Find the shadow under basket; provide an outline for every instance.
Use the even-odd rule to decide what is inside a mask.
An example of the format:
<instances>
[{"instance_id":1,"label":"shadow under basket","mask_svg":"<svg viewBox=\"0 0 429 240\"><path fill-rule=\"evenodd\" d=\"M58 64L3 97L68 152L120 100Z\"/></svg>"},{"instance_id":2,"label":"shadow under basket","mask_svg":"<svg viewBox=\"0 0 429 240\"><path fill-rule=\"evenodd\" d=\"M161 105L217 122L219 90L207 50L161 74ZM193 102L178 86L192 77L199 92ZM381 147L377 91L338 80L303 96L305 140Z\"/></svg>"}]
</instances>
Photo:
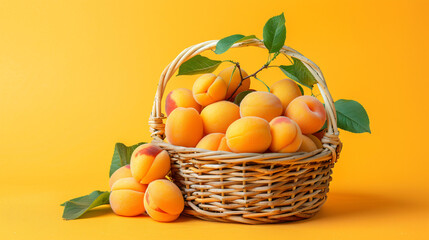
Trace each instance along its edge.
<instances>
[{"instance_id":1,"label":"shadow under basket","mask_svg":"<svg viewBox=\"0 0 429 240\"><path fill-rule=\"evenodd\" d=\"M212 221L235 222L250 224L276 223L310 218L318 212L327 199L327 195L333 167L339 156L342 145L338 137L338 131L334 104L320 69L312 62L296 51L286 46L282 48L281 53L301 60L315 78L324 101L327 115L327 130L322 140L323 148L309 153L234 153L176 146L164 142L164 115L161 111L161 101L167 83L183 62L202 52L214 49L218 41L214 40L198 44L188 48L178 55L175 60L168 65L162 73L156 94L149 124L153 139L152 143L167 151L171 158L172 163L171 176L182 192L185 200L185 214ZM265 48L264 44L258 39L251 39L240 43L236 43L231 47L255 46Z\"/></svg>"}]
</instances>

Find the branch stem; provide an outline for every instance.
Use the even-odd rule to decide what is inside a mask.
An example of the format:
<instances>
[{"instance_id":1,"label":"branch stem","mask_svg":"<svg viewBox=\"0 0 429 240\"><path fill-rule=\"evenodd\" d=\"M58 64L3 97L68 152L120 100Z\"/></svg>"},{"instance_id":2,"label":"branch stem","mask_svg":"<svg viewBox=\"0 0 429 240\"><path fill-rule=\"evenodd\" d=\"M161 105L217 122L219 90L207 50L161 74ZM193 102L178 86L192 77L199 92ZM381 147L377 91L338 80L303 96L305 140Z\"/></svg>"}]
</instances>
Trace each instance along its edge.
<instances>
[{"instance_id":1,"label":"branch stem","mask_svg":"<svg viewBox=\"0 0 429 240\"><path fill-rule=\"evenodd\" d=\"M267 62L259 69L255 72L243 78L242 71L241 73L241 68L239 62L236 62L228 61L233 63L237 66L235 67L238 68L241 80L238 85L237 87L228 99L229 100L230 100L242 85L244 80L245 80L252 77L260 81L267 87L268 91L270 91L270 88L261 80L257 78L257 74L263 70L264 69L271 67L272 66L269 66L272 61L276 59L276 58L280 53L281 52L276 52L271 58L271 54L269 54ZM232 74L231 77L232 79Z\"/></svg>"}]
</instances>

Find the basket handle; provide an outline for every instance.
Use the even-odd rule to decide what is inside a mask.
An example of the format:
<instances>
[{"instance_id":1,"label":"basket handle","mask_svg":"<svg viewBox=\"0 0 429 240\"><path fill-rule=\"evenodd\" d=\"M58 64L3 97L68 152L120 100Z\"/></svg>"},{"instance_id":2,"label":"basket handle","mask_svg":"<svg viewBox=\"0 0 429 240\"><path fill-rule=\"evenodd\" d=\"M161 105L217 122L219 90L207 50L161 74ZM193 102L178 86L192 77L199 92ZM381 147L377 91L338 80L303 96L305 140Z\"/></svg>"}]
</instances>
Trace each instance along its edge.
<instances>
[{"instance_id":1,"label":"basket handle","mask_svg":"<svg viewBox=\"0 0 429 240\"><path fill-rule=\"evenodd\" d=\"M162 122L165 117L162 111L161 101L167 84L170 79L179 68L182 63L195 56L207 50L215 49L218 40L211 40L187 48L180 53L164 70L161 74L155 97L151 114L149 121L149 125L152 138L157 138L164 139L164 134L165 124ZM299 59L315 78L322 97L324 101L327 115L327 131L322 140L323 146L330 149L334 154L338 155L341 147L341 143L338 138L339 132L337 126L337 118L333 99L330 93L320 68L310 60L295 50L284 45L280 52L285 55ZM262 40L256 39L250 39L239 43L235 43L232 48L251 46L265 48ZM336 147L340 145L340 149Z\"/></svg>"}]
</instances>

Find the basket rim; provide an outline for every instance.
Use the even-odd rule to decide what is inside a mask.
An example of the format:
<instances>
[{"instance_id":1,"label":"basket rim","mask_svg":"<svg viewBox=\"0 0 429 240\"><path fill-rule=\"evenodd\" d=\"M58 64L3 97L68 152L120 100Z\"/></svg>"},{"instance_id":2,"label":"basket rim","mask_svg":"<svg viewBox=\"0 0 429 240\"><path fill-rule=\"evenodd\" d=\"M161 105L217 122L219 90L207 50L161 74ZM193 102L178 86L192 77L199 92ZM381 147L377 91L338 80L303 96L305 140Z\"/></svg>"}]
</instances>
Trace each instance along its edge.
<instances>
[{"instance_id":1,"label":"basket rim","mask_svg":"<svg viewBox=\"0 0 429 240\"><path fill-rule=\"evenodd\" d=\"M311 163L323 161L331 156L332 152L329 148L323 148L315 150L311 152L276 153L275 152L261 153L238 153L223 151L214 151L193 147L178 146L165 142L158 137L155 137L151 143L178 153L183 157L197 161L203 162L205 161L209 162L228 163L247 163L251 162L265 164L279 164L286 165L302 163L304 162Z\"/></svg>"}]
</instances>

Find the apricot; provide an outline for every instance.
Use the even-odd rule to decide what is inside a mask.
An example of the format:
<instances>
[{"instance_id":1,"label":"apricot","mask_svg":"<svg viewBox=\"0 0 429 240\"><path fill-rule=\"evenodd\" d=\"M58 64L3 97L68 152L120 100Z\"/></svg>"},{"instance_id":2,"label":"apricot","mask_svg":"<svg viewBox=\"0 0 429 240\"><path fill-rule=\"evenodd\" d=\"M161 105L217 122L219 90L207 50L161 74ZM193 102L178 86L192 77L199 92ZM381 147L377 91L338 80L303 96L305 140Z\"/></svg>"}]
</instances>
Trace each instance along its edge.
<instances>
[{"instance_id":1,"label":"apricot","mask_svg":"<svg viewBox=\"0 0 429 240\"><path fill-rule=\"evenodd\" d=\"M148 185L139 184L132 176L127 178L122 178L118 180L113 184L110 195L109 202L110 200L110 205L115 214L123 216L136 216L145 213L144 200L144 195Z\"/></svg>"},{"instance_id":2,"label":"apricot","mask_svg":"<svg viewBox=\"0 0 429 240\"><path fill-rule=\"evenodd\" d=\"M110 176L109 183L109 188L112 188L113 184L118 180L122 178L132 177L131 171L130 168L130 164L123 166L118 169Z\"/></svg>"},{"instance_id":3,"label":"apricot","mask_svg":"<svg viewBox=\"0 0 429 240\"><path fill-rule=\"evenodd\" d=\"M176 108L179 107L186 107L184 108L190 107L196 109L199 113L201 110L201 106L196 102L194 98L191 90L184 88L179 88L172 91L167 95L165 103L165 109L167 116Z\"/></svg>"},{"instance_id":4,"label":"apricot","mask_svg":"<svg viewBox=\"0 0 429 240\"><path fill-rule=\"evenodd\" d=\"M232 152L228 145L227 144L227 140L225 135L221 140L219 144L218 151L223 151Z\"/></svg>"},{"instance_id":5,"label":"apricot","mask_svg":"<svg viewBox=\"0 0 429 240\"><path fill-rule=\"evenodd\" d=\"M317 132L312 134L313 135L319 139L321 141L325 134L327 130L326 128L323 129Z\"/></svg>"},{"instance_id":6,"label":"apricot","mask_svg":"<svg viewBox=\"0 0 429 240\"><path fill-rule=\"evenodd\" d=\"M270 151L275 152L288 153L295 152L299 149L302 142L302 134L300 129L298 125L292 120L284 116L280 116L273 119L270 123L271 134L272 136L272 141L270 147Z\"/></svg>"},{"instance_id":7,"label":"apricot","mask_svg":"<svg viewBox=\"0 0 429 240\"><path fill-rule=\"evenodd\" d=\"M164 178L166 174L170 171L170 158L167 152L159 147L155 145L151 144L143 144L136 148L132 154L130 162L130 166L132 175L138 182L143 184L147 184L154 180Z\"/></svg>"},{"instance_id":8,"label":"apricot","mask_svg":"<svg viewBox=\"0 0 429 240\"><path fill-rule=\"evenodd\" d=\"M178 146L191 147L195 147L200 140L203 136L203 122L201 117L199 113L193 108L185 108L179 107L173 110L167 119L165 127L165 131L166 137L169 143Z\"/></svg>"},{"instance_id":9,"label":"apricot","mask_svg":"<svg viewBox=\"0 0 429 240\"><path fill-rule=\"evenodd\" d=\"M316 145L313 141L312 139L305 135L303 135L302 138L302 143L299 149L298 148L298 152L311 152L318 149Z\"/></svg>"},{"instance_id":10,"label":"apricot","mask_svg":"<svg viewBox=\"0 0 429 240\"><path fill-rule=\"evenodd\" d=\"M264 119L259 117L250 116L239 119L232 123L228 128L226 132L226 141L229 148L234 152L240 153L247 152L261 153L266 151L269 147L271 143L271 139L270 126L268 122Z\"/></svg>"},{"instance_id":11,"label":"apricot","mask_svg":"<svg viewBox=\"0 0 429 240\"><path fill-rule=\"evenodd\" d=\"M315 136L310 134L305 136L309 137L313 142L314 142L317 148L318 149L323 148L323 146L320 140Z\"/></svg>"},{"instance_id":12,"label":"apricot","mask_svg":"<svg viewBox=\"0 0 429 240\"><path fill-rule=\"evenodd\" d=\"M203 105L201 106L206 106L212 103L225 99L226 94L227 90L227 86L221 77L217 77L217 76L211 73L207 73L202 75L194 82L192 90L194 98L198 104Z\"/></svg>"},{"instance_id":13,"label":"apricot","mask_svg":"<svg viewBox=\"0 0 429 240\"><path fill-rule=\"evenodd\" d=\"M298 86L293 80L289 79L284 79L274 83L270 88L270 92L277 96L281 102L283 107L283 110L285 110L290 102L297 97L302 95L302 94Z\"/></svg>"},{"instance_id":14,"label":"apricot","mask_svg":"<svg viewBox=\"0 0 429 240\"><path fill-rule=\"evenodd\" d=\"M203 122L204 134L215 133L225 133L230 124L236 120L240 118L240 108L235 104L231 102L227 101L218 101L220 102L213 103L205 107L201 112L201 117Z\"/></svg>"},{"instance_id":15,"label":"apricot","mask_svg":"<svg viewBox=\"0 0 429 240\"><path fill-rule=\"evenodd\" d=\"M269 122L274 118L281 115L283 111L282 104L278 97L271 93L267 92L259 91L254 92L250 93L244 97L240 104L240 111L241 117L254 116L258 117L263 118Z\"/></svg>"},{"instance_id":16,"label":"apricot","mask_svg":"<svg viewBox=\"0 0 429 240\"><path fill-rule=\"evenodd\" d=\"M296 122L299 126L303 134L311 134L316 132L320 130L324 124L326 119L326 113L323 104L319 100L314 97L310 96L301 96L296 98L290 102L285 112L285 115Z\"/></svg>"},{"instance_id":17,"label":"apricot","mask_svg":"<svg viewBox=\"0 0 429 240\"><path fill-rule=\"evenodd\" d=\"M231 151L227 145L226 142L225 134L221 133L211 133L202 138L198 144L197 144L196 148L200 148L209 150L214 151Z\"/></svg>"},{"instance_id":18,"label":"apricot","mask_svg":"<svg viewBox=\"0 0 429 240\"><path fill-rule=\"evenodd\" d=\"M238 94L238 93L249 90L250 84L250 78L245 79L242 83L240 87L237 89L241 81L241 76L244 78L248 76L248 75L242 68L241 71L241 75L240 77L240 72L237 67L234 72L234 70L235 66L231 66L227 68L226 68L219 73L218 76L221 77L226 84L227 86L227 91L225 99L229 99L232 95L232 99L233 101Z\"/></svg>"},{"instance_id":19,"label":"apricot","mask_svg":"<svg viewBox=\"0 0 429 240\"><path fill-rule=\"evenodd\" d=\"M144 198L144 204L146 211L150 217L157 221L162 222L169 222L173 221L177 219L184 208L184 200L181 192L179 188L173 183L169 181L164 179L154 181L149 184Z\"/></svg>"}]
</instances>

